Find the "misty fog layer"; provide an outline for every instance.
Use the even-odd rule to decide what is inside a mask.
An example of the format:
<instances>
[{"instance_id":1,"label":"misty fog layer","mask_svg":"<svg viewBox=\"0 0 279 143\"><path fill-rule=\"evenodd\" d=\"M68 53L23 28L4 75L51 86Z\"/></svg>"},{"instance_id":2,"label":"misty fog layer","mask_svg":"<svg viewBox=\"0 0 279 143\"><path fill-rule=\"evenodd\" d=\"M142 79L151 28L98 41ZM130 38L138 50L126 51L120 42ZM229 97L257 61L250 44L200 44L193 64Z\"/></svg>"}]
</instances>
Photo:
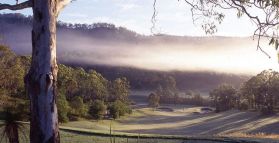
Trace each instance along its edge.
<instances>
[{"instance_id":1,"label":"misty fog layer","mask_svg":"<svg viewBox=\"0 0 279 143\"><path fill-rule=\"evenodd\" d=\"M266 46L264 49L271 57L270 59L262 52L256 49L256 44L252 39L246 38L241 39L239 38L199 38L195 39L195 37L191 38L196 43L188 39L187 42L180 43L178 44L174 42L160 42L127 44L123 43L114 43L95 41L81 36L74 38L68 35L67 37L61 36L63 40L58 42L60 53L64 54L68 61L76 61L84 62L88 64L96 64L118 66L128 66L146 69L167 71L168 70L195 71L208 71L223 72L247 74L254 74L266 69L271 69L278 70L277 54L275 50L271 47ZM74 41L69 39L79 39Z\"/></svg>"},{"instance_id":2,"label":"misty fog layer","mask_svg":"<svg viewBox=\"0 0 279 143\"><path fill-rule=\"evenodd\" d=\"M138 40L132 41L128 38L119 40L111 40L115 38L103 36L100 38L93 37L89 34L85 32L76 31L72 29L58 30L57 43L59 61L65 62L97 65L125 66L155 70L162 70L166 71L170 70L191 71L210 71L228 73L254 74L266 69L271 69L278 70L277 53L274 48L267 46L267 42L262 42L264 50L271 56L270 60L262 51L256 49L256 42L249 38L203 37L189 37L167 36L144 36L144 40ZM31 26L25 26L14 28L5 25L9 31L1 30L5 44L10 46L16 53L25 55L31 53ZM120 36L125 37L121 33L115 36Z\"/></svg>"}]
</instances>

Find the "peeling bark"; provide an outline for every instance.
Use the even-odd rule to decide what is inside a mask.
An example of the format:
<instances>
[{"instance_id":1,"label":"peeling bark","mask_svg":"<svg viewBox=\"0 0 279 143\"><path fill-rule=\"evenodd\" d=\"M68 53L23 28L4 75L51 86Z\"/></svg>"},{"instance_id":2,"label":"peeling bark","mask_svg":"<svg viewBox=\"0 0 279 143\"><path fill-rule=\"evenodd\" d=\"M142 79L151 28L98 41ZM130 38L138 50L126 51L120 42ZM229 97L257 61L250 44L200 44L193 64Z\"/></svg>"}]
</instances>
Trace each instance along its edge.
<instances>
[{"instance_id":1,"label":"peeling bark","mask_svg":"<svg viewBox=\"0 0 279 143\"><path fill-rule=\"evenodd\" d=\"M32 58L31 67L28 73L25 78L25 82L26 88L30 98L30 109L31 113L30 130L30 143L59 143L58 117L57 113L56 100L57 92L56 94L57 87L56 89L57 76L58 68L56 58L56 20L59 13L71 0L26 0L25 2L14 4L16 5L4 4L0 4L0 10L8 9L11 10L18 10L32 7L33 11L33 19L32 42Z\"/></svg>"},{"instance_id":2,"label":"peeling bark","mask_svg":"<svg viewBox=\"0 0 279 143\"><path fill-rule=\"evenodd\" d=\"M33 19L32 42L32 60L31 67L28 73L25 78L26 86L30 99L31 122L30 129L30 143L60 143L59 137L58 120L56 102L56 89L57 76L58 68L56 58L56 26L57 10L58 0L33 0Z\"/></svg>"}]
</instances>

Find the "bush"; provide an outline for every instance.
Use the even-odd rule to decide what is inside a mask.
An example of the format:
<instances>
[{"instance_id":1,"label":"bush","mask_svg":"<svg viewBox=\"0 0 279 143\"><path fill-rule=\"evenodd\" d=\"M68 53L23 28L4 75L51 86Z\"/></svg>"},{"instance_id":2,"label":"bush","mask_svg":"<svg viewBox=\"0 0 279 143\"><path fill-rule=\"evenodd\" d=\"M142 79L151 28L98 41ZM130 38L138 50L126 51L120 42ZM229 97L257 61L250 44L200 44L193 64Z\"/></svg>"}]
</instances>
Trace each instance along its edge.
<instances>
[{"instance_id":1,"label":"bush","mask_svg":"<svg viewBox=\"0 0 279 143\"><path fill-rule=\"evenodd\" d=\"M249 106L249 104L247 100L243 100L245 101L241 101L239 104L239 108L238 106L239 110L248 110Z\"/></svg>"},{"instance_id":2,"label":"bush","mask_svg":"<svg viewBox=\"0 0 279 143\"><path fill-rule=\"evenodd\" d=\"M66 98L64 94L59 94L58 97L57 102L58 114L58 118L59 122L67 122L69 121L68 117L68 113L70 109L70 107L67 100L66 99Z\"/></svg>"},{"instance_id":3,"label":"bush","mask_svg":"<svg viewBox=\"0 0 279 143\"><path fill-rule=\"evenodd\" d=\"M83 99L83 98L79 96L75 96L71 101L70 104L71 108L71 112L72 116L83 117L85 117L88 111L88 106L84 104Z\"/></svg>"},{"instance_id":4,"label":"bush","mask_svg":"<svg viewBox=\"0 0 279 143\"><path fill-rule=\"evenodd\" d=\"M123 116L127 113L130 114L132 113L132 109L130 107L119 100L116 100L116 101L112 103L109 107L109 112L111 116L115 119L119 118L119 117Z\"/></svg>"},{"instance_id":5,"label":"bush","mask_svg":"<svg viewBox=\"0 0 279 143\"><path fill-rule=\"evenodd\" d=\"M158 107L159 105L160 100L160 96L154 93L152 93L148 96L149 106L150 106L154 108Z\"/></svg>"},{"instance_id":6,"label":"bush","mask_svg":"<svg viewBox=\"0 0 279 143\"><path fill-rule=\"evenodd\" d=\"M104 116L106 112L107 107L104 103L104 101L98 100L94 100L96 101L92 102L91 107L90 105L89 113L93 118L98 120L103 119Z\"/></svg>"},{"instance_id":7,"label":"bush","mask_svg":"<svg viewBox=\"0 0 279 143\"><path fill-rule=\"evenodd\" d=\"M236 89L231 85L227 84L223 84L221 85L220 85L216 88L211 91L210 94L210 98L212 101L216 109L216 112L220 112L229 110L235 107L237 103L237 98L236 100L237 93Z\"/></svg>"}]
</instances>

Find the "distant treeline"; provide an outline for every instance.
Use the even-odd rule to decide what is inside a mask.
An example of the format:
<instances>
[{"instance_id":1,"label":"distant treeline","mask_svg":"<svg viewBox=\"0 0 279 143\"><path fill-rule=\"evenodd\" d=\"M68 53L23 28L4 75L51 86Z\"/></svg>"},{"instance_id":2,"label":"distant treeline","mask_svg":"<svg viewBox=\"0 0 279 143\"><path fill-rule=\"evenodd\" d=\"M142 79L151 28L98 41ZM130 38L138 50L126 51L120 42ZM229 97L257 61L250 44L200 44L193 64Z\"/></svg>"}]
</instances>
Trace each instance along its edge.
<instances>
[{"instance_id":1,"label":"distant treeline","mask_svg":"<svg viewBox=\"0 0 279 143\"><path fill-rule=\"evenodd\" d=\"M58 21L57 24L57 28L58 32L67 30L79 32L85 34L87 34L87 36L97 38L97 39L124 40L132 42L140 40L145 39L146 36L138 34L135 32L124 27L117 27L113 24L107 23L102 23L82 24L77 23L75 24ZM13 26L26 26L31 27L32 23L32 17L30 16L25 16L21 14L17 13L12 13L10 14L0 14L0 23L2 27L0 29L0 32L4 32L1 30L5 30L6 28L10 29L12 25Z\"/></svg>"},{"instance_id":2,"label":"distant treeline","mask_svg":"<svg viewBox=\"0 0 279 143\"><path fill-rule=\"evenodd\" d=\"M240 84L247 80L250 76L245 75L241 75L221 73L196 71L197 72L185 71L159 71L147 70L135 68L123 67L105 66L100 65L92 66L86 64L64 63L73 67L83 67L86 69L93 69L100 73L109 80L124 76L130 81L131 89L140 90L156 90L160 84L164 84L168 77L173 77L175 80L177 89L181 91L185 91L191 90L205 92L209 92L213 88L223 83L229 83L238 88Z\"/></svg>"},{"instance_id":3,"label":"distant treeline","mask_svg":"<svg viewBox=\"0 0 279 143\"><path fill-rule=\"evenodd\" d=\"M199 43L201 38L206 38L204 37L198 37L194 38L190 36L178 36L162 34L152 35L150 36L137 33L135 31L128 29L124 27L118 27L113 24L109 23L96 23L88 24L74 23L76 24L70 23L66 23L61 21L57 21L57 28L58 32L64 30L73 30L81 32L85 34L89 34L88 36L106 40L110 39L111 40L115 39L116 40L125 40L125 42L136 42L155 43L160 42L167 43L171 42L178 43L188 43L190 42L194 44ZM32 23L32 16L26 16L22 14L18 13L2 13L4 14L0 14L0 23L2 27L1 26L0 31L6 29L6 26L27 26L31 27ZM216 37L220 39L224 39L230 41L233 40L227 37L218 36ZM217 38L215 37L209 37L205 39L212 39ZM238 38L243 40L244 42L245 40L246 39L242 38ZM237 39L237 37L234 38Z\"/></svg>"},{"instance_id":4,"label":"distant treeline","mask_svg":"<svg viewBox=\"0 0 279 143\"><path fill-rule=\"evenodd\" d=\"M242 83L239 88L236 88L232 85L224 83L215 88L211 90L210 95L208 98L201 96L199 92L189 90L182 94L178 92L175 79L173 77L169 77L165 80L164 84L159 84L158 88L148 96L150 106L157 107L161 104L167 103L168 104L182 104L187 105L206 106L210 106L215 107L217 113L218 112L226 111L231 109L248 110L258 111L265 115L270 115L279 112L279 73L275 71L271 70L265 70Z\"/></svg>"}]
</instances>

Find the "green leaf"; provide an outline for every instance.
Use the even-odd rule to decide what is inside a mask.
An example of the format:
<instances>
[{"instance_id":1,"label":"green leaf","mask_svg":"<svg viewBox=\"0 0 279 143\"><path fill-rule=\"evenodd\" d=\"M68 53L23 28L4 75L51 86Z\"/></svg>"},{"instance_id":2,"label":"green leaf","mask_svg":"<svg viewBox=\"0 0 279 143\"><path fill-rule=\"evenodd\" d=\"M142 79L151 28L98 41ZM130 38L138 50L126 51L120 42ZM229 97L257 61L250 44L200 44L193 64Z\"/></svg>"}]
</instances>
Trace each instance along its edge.
<instances>
[{"instance_id":1,"label":"green leaf","mask_svg":"<svg viewBox=\"0 0 279 143\"><path fill-rule=\"evenodd\" d=\"M240 10L238 10L237 15L238 18L240 18L243 14L244 13Z\"/></svg>"},{"instance_id":2,"label":"green leaf","mask_svg":"<svg viewBox=\"0 0 279 143\"><path fill-rule=\"evenodd\" d=\"M274 44L274 38L272 38L269 43L269 45Z\"/></svg>"}]
</instances>

